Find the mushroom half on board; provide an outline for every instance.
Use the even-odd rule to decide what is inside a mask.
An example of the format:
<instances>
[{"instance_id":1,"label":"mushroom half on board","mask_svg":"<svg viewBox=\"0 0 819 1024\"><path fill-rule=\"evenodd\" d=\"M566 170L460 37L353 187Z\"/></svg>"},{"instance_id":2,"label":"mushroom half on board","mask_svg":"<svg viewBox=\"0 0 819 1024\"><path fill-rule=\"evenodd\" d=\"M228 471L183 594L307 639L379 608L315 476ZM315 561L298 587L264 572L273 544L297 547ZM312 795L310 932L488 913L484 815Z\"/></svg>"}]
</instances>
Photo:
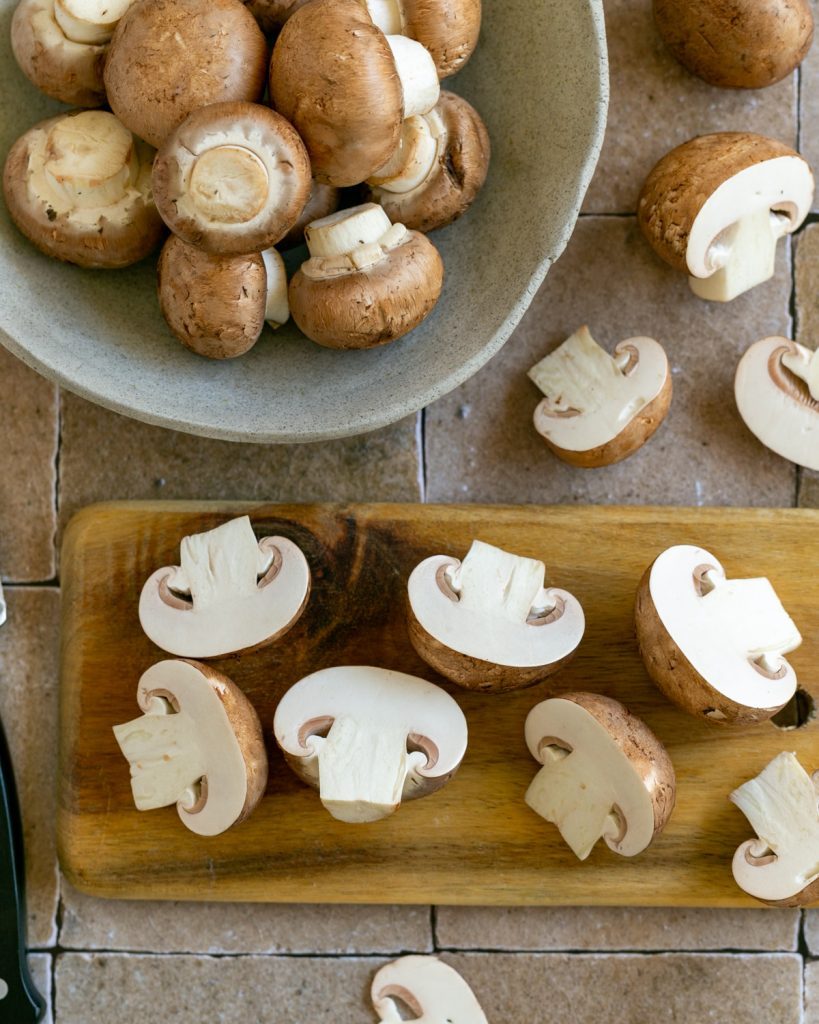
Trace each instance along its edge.
<instances>
[{"instance_id":1,"label":"mushroom half on board","mask_svg":"<svg viewBox=\"0 0 819 1024\"><path fill-rule=\"evenodd\" d=\"M800 646L801 635L782 605L768 579L728 579L722 566L710 552L696 546L678 545L661 553L643 576L636 598L635 619L638 644L648 674L668 698L692 714L722 724L740 724L768 720L793 697L797 686L796 674L784 655Z\"/></svg>"},{"instance_id":2,"label":"mushroom half on board","mask_svg":"<svg viewBox=\"0 0 819 1024\"><path fill-rule=\"evenodd\" d=\"M797 229L810 211L814 192L814 178L808 163L797 153L780 142L749 133L718 133L696 137L668 153L649 173L638 201L638 217L643 233L655 252L673 268L688 273L691 290L700 298L727 302L773 277L777 240Z\"/></svg>"},{"instance_id":3,"label":"mushroom half on board","mask_svg":"<svg viewBox=\"0 0 819 1024\"><path fill-rule=\"evenodd\" d=\"M410 639L416 651L431 667L452 681L470 689L501 692L531 685L556 671L570 658L582 639L586 622L579 601L565 590L545 587L545 567L541 561L520 556L476 540L462 562L447 554L427 558L414 569L408 581L408 619Z\"/></svg>"},{"instance_id":4,"label":"mushroom half on board","mask_svg":"<svg viewBox=\"0 0 819 1024\"><path fill-rule=\"evenodd\" d=\"M613 852L632 857L644 851L668 821L675 804L676 785L674 768L664 746L644 723L614 699L591 693L571 693L539 703L528 715L525 726L526 743L533 757L544 765L527 790L525 801L533 811L558 827L563 838L580 860L585 860L601 837Z\"/></svg>"},{"instance_id":5,"label":"mushroom half on board","mask_svg":"<svg viewBox=\"0 0 819 1024\"><path fill-rule=\"evenodd\" d=\"M182 538L180 565L160 568L145 582L139 601L139 620L146 635L163 650L183 657L214 658L263 646L277 640L293 626L305 608L310 590L310 569L300 547L284 537L274 536L257 540L247 515L203 533Z\"/></svg>"},{"instance_id":6,"label":"mushroom half on board","mask_svg":"<svg viewBox=\"0 0 819 1024\"><path fill-rule=\"evenodd\" d=\"M137 810L151 810L175 804L184 826L202 836L215 836L248 817L263 796L267 780L267 758L259 717L241 690L226 677L197 662L167 660L153 666L141 676L136 699L144 714L138 719L113 727L115 738L131 767L131 786Z\"/></svg>"},{"instance_id":7,"label":"mushroom half on board","mask_svg":"<svg viewBox=\"0 0 819 1024\"><path fill-rule=\"evenodd\" d=\"M393 1024L408 1019L399 1012L399 1006L405 1007L414 1015L410 1019L418 1024L487 1024L487 1020L473 992L457 971L434 956L411 955L403 957L380 968L374 977L371 989L372 1002L381 1024Z\"/></svg>"},{"instance_id":8,"label":"mushroom half on board","mask_svg":"<svg viewBox=\"0 0 819 1024\"><path fill-rule=\"evenodd\" d=\"M428 795L448 782L462 761L467 745L467 723L459 706L444 690L424 680L402 673L375 667L342 666L323 669L304 678L288 690L277 707L273 733L291 768L303 781L319 790L321 802L335 819L350 823L374 822L391 815L403 801Z\"/></svg>"},{"instance_id":9,"label":"mushroom half on board","mask_svg":"<svg viewBox=\"0 0 819 1024\"><path fill-rule=\"evenodd\" d=\"M588 327L584 326L532 368L527 374L545 396L534 413L535 428L555 454L565 462L587 468L609 465L623 460L642 447L661 425L670 407L672 395L672 379L667 357L661 345L652 338L637 337L618 343L612 357L591 337Z\"/></svg>"}]
</instances>

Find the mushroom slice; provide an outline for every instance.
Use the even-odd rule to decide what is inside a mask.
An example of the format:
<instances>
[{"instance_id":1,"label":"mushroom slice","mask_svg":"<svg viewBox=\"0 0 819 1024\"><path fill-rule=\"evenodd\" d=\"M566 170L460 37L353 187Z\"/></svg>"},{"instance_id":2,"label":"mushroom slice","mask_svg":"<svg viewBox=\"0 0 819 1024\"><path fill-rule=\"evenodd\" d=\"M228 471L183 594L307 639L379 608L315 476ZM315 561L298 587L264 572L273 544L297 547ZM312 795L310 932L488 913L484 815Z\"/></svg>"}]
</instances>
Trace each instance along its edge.
<instances>
[{"instance_id":1,"label":"mushroom slice","mask_svg":"<svg viewBox=\"0 0 819 1024\"><path fill-rule=\"evenodd\" d=\"M643 576L637 595L635 611L637 638L647 673L667 697L689 712L717 723L740 724L769 719L789 701L798 687L795 672L783 655L799 647L801 635L782 605L768 578L728 579L722 566L710 552L696 546L678 545L661 553Z\"/></svg>"},{"instance_id":2,"label":"mushroom slice","mask_svg":"<svg viewBox=\"0 0 819 1024\"><path fill-rule=\"evenodd\" d=\"M733 874L738 885L751 896L774 905L796 907L805 905L819 898L819 779L815 773L811 779L793 753L783 752L771 761L761 773L732 792L730 798L747 818L757 835L756 839L746 841L737 850L733 859Z\"/></svg>"},{"instance_id":3,"label":"mushroom slice","mask_svg":"<svg viewBox=\"0 0 819 1024\"><path fill-rule=\"evenodd\" d=\"M671 151L652 170L643 186L637 210L642 231L657 254L675 269L687 271L692 291L701 298L717 301L729 301L773 276L777 241L798 228L810 210L814 192L814 179L808 163L797 153L780 142L749 133L719 133L697 137Z\"/></svg>"},{"instance_id":4,"label":"mushroom slice","mask_svg":"<svg viewBox=\"0 0 819 1024\"><path fill-rule=\"evenodd\" d=\"M273 726L276 739L293 771L305 782L319 790L322 803L334 818L351 824L379 821L397 810L402 801L425 796L443 786L459 767L467 746L467 724L459 705L444 690L422 679L383 668L344 666L321 670L302 679L287 692L277 707Z\"/></svg>"},{"instance_id":5,"label":"mushroom slice","mask_svg":"<svg viewBox=\"0 0 819 1024\"><path fill-rule=\"evenodd\" d=\"M137 810L150 810L175 804L183 825L202 836L216 836L249 816L259 802L266 788L268 763L259 716L243 693L230 679L204 665L191 661L166 660L152 666L140 679L136 699L144 714L136 720L112 727L116 739L131 768L131 786Z\"/></svg>"},{"instance_id":6,"label":"mushroom slice","mask_svg":"<svg viewBox=\"0 0 819 1024\"><path fill-rule=\"evenodd\" d=\"M374 23L387 35L401 34L417 41L430 52L440 78L451 76L461 69L475 50L478 42L481 24L481 0L364 0Z\"/></svg>"},{"instance_id":7,"label":"mushroom slice","mask_svg":"<svg viewBox=\"0 0 819 1024\"><path fill-rule=\"evenodd\" d=\"M298 9L286 23L274 47L270 68L270 92L273 106L293 124L305 142L316 180L338 186L353 186L365 180L389 159L399 140L402 121L411 115L428 113L439 100L439 84L435 65L429 53L418 43L402 35L384 35L372 21L365 6L357 0L314 0Z\"/></svg>"},{"instance_id":8,"label":"mushroom slice","mask_svg":"<svg viewBox=\"0 0 819 1024\"><path fill-rule=\"evenodd\" d=\"M202 534L191 535L182 539L180 566L163 567L152 574L143 587L139 604L139 618L145 634L164 651L185 657L214 658L266 645L281 637L298 620L306 605L310 589L310 569L301 549L291 541L279 535L256 540L249 518L245 515Z\"/></svg>"},{"instance_id":9,"label":"mushroom slice","mask_svg":"<svg viewBox=\"0 0 819 1024\"><path fill-rule=\"evenodd\" d=\"M666 354L657 341L647 337L632 338L617 344L613 358L591 336L588 327L584 326L532 368L527 375L547 397L538 405L534 415L535 428L555 454L565 462L587 468L609 465L625 459L645 444L662 423L669 409L672 395L672 380Z\"/></svg>"},{"instance_id":10,"label":"mushroom slice","mask_svg":"<svg viewBox=\"0 0 819 1024\"><path fill-rule=\"evenodd\" d=\"M6 204L16 225L44 254L85 267L112 268L125 267L145 257L159 244L165 229L151 197L150 176L153 150L132 135L110 112L91 110L63 114L36 124L15 142L6 159L3 182Z\"/></svg>"},{"instance_id":11,"label":"mushroom slice","mask_svg":"<svg viewBox=\"0 0 819 1024\"><path fill-rule=\"evenodd\" d=\"M810 469L819 470L819 360L816 353L797 343L781 337L770 337L755 343L746 351L739 364L735 378L735 396L739 412L747 427L769 449L793 462Z\"/></svg>"},{"instance_id":12,"label":"mushroom slice","mask_svg":"<svg viewBox=\"0 0 819 1024\"><path fill-rule=\"evenodd\" d=\"M433 956L410 955L384 965L375 975L371 989L372 1002L382 1024L395 1024L403 1019L397 1003L404 1004L414 1015L412 1020L419 1024L487 1024L487 1020L473 992L457 971Z\"/></svg>"},{"instance_id":13,"label":"mushroom slice","mask_svg":"<svg viewBox=\"0 0 819 1024\"><path fill-rule=\"evenodd\" d=\"M444 554L425 559L413 571L408 582L408 618L410 639L416 651L430 666L450 680L471 689L500 692L531 685L559 669L571 657L583 637L585 623L583 611L577 599L565 590L545 587L545 568L542 562L512 554L475 539L463 562Z\"/></svg>"},{"instance_id":14,"label":"mushroom slice","mask_svg":"<svg viewBox=\"0 0 819 1024\"><path fill-rule=\"evenodd\" d=\"M369 180L370 198L382 206L390 219L425 233L449 224L466 212L476 198L486 179L490 157L490 141L485 125L477 112L467 101L452 93L443 91L435 109L424 115L416 115L404 121L398 146L388 161Z\"/></svg>"},{"instance_id":15,"label":"mushroom slice","mask_svg":"<svg viewBox=\"0 0 819 1024\"><path fill-rule=\"evenodd\" d=\"M674 808L676 785L674 768L665 748L646 724L613 699L592 693L573 693L541 702L530 711L525 724L526 743L533 757L544 765L527 790L525 800L529 807L559 829L564 840L580 860L585 860L601 837L613 852L630 857L641 853L664 827Z\"/></svg>"},{"instance_id":16,"label":"mushroom slice","mask_svg":"<svg viewBox=\"0 0 819 1024\"><path fill-rule=\"evenodd\" d=\"M377 204L367 204L339 212L310 224L305 231L310 257L295 274L289 286L289 302L293 319L306 336L320 345L341 349L366 349L391 342L411 331L427 317L437 303L443 284L443 265L438 251L426 237L399 224L391 224L385 212ZM320 0L313 0L307 9Z\"/></svg>"},{"instance_id":17,"label":"mushroom slice","mask_svg":"<svg viewBox=\"0 0 819 1024\"><path fill-rule=\"evenodd\" d=\"M153 174L154 197L160 213L172 231L184 240L209 252L234 255L260 251L276 243L293 227L308 200L311 184L309 157L297 133L287 121L269 108L254 103L219 103L194 111L170 134L156 156Z\"/></svg>"}]
</instances>

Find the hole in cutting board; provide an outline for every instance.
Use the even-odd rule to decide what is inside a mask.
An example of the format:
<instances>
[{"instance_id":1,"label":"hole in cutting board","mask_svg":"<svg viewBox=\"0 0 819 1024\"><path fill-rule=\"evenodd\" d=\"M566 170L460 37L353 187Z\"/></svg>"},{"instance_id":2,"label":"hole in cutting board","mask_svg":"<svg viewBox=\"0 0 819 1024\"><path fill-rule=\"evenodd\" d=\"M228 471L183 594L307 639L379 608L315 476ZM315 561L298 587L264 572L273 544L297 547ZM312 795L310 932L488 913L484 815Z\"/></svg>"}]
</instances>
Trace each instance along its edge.
<instances>
[{"instance_id":1,"label":"hole in cutting board","mask_svg":"<svg viewBox=\"0 0 819 1024\"><path fill-rule=\"evenodd\" d=\"M800 687L791 699L771 720L776 727L784 731L789 731L803 727L816 717L816 710L814 698L805 690Z\"/></svg>"}]
</instances>

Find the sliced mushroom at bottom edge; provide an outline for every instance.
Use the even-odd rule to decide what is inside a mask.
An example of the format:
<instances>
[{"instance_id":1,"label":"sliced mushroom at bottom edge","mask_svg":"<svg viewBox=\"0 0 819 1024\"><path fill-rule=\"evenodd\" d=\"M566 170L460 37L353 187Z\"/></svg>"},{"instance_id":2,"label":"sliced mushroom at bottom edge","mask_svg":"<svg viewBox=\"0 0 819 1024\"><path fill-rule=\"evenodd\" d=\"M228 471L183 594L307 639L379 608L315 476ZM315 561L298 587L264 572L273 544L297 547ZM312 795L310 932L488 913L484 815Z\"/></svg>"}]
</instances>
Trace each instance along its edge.
<instances>
[{"instance_id":1,"label":"sliced mushroom at bottom edge","mask_svg":"<svg viewBox=\"0 0 819 1024\"><path fill-rule=\"evenodd\" d=\"M371 985L371 995L373 1006L382 1024L391 1024L402 1019L397 1004L402 1004L415 1015L412 1019L422 1024L487 1024L486 1018L472 990L458 972L434 956L409 955L387 964L378 970Z\"/></svg>"}]
</instances>

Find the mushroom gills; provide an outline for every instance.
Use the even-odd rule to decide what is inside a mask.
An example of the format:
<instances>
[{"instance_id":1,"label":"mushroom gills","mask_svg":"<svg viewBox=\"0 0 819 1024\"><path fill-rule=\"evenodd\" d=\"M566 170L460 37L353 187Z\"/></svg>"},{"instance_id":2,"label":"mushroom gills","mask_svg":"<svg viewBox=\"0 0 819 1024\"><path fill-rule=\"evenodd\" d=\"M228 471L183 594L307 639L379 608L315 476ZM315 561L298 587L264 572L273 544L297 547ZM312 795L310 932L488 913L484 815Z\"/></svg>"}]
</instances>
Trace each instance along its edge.
<instances>
[{"instance_id":1,"label":"mushroom gills","mask_svg":"<svg viewBox=\"0 0 819 1024\"><path fill-rule=\"evenodd\" d=\"M283 325L290 317L288 294L288 284L285 264L280 254L273 247L262 252L266 275L266 291L265 320L274 330Z\"/></svg>"},{"instance_id":2,"label":"mushroom gills","mask_svg":"<svg viewBox=\"0 0 819 1024\"><path fill-rule=\"evenodd\" d=\"M393 225L382 208L376 204L365 204L350 209L342 210L313 222L305 229L305 237L311 258L301 267L306 275L314 277L330 277L348 273L352 270L367 270L379 263L387 250L399 244L407 235L406 227L399 224Z\"/></svg>"},{"instance_id":3,"label":"mushroom gills","mask_svg":"<svg viewBox=\"0 0 819 1024\"><path fill-rule=\"evenodd\" d=\"M435 169L446 143L447 133L446 126L437 110L433 110L425 115L418 115L407 118L403 123L398 145L389 160L368 179L368 184L396 194L407 194L425 183Z\"/></svg>"},{"instance_id":4,"label":"mushroom gills","mask_svg":"<svg viewBox=\"0 0 819 1024\"><path fill-rule=\"evenodd\" d=\"M723 233L713 244L709 254L711 262L720 268L708 278L689 277L690 288L697 297L711 301L727 302L773 277L775 270L776 245L779 239L788 232L790 221L788 217L771 210L766 206L742 218Z\"/></svg>"},{"instance_id":5,"label":"mushroom gills","mask_svg":"<svg viewBox=\"0 0 819 1024\"><path fill-rule=\"evenodd\" d=\"M796 376L802 380L807 386L811 396L815 401L819 401L819 358L817 358L817 351L808 350L803 346L795 344L792 350L785 352L782 356L782 364Z\"/></svg>"},{"instance_id":6,"label":"mushroom gills","mask_svg":"<svg viewBox=\"0 0 819 1024\"><path fill-rule=\"evenodd\" d=\"M476 539L461 564L446 570L446 577L454 592L458 595L461 608L476 611L495 612L512 621L525 623L530 616L538 617L556 608L554 597L544 589L545 567L542 562L510 553Z\"/></svg>"},{"instance_id":7,"label":"mushroom gills","mask_svg":"<svg viewBox=\"0 0 819 1024\"><path fill-rule=\"evenodd\" d=\"M403 94L403 118L425 114L435 107L440 95L440 86L437 69L430 53L421 43L399 34L385 37L392 53Z\"/></svg>"},{"instance_id":8,"label":"mushroom gills","mask_svg":"<svg viewBox=\"0 0 819 1024\"><path fill-rule=\"evenodd\" d=\"M54 16L67 39L79 43L96 45L106 43L110 40L118 22L130 5L133 0L54 0Z\"/></svg>"}]
</instances>

